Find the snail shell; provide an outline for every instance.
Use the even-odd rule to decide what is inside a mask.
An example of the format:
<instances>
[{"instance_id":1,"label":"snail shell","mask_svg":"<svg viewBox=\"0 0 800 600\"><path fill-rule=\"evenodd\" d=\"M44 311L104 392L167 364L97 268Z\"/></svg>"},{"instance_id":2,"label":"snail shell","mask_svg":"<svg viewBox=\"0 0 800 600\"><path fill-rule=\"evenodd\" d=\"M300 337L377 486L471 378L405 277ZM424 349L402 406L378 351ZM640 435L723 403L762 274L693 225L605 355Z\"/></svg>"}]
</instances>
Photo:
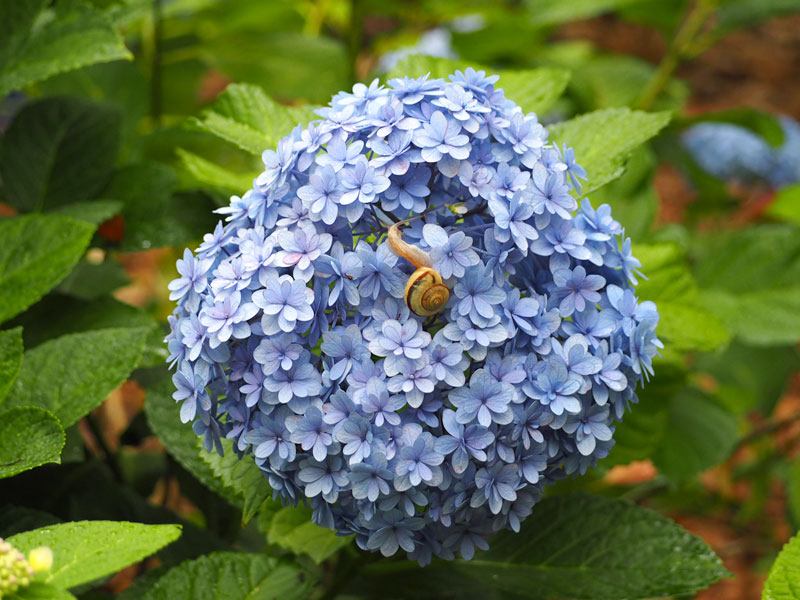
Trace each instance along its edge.
<instances>
[{"instance_id":1,"label":"snail shell","mask_svg":"<svg viewBox=\"0 0 800 600\"><path fill-rule=\"evenodd\" d=\"M402 240L402 234L399 229L399 223L395 223L388 231L388 242L390 247L397 255L406 259L417 268L407 281L404 295L407 306L417 315L426 317L431 316L443 310L449 299L450 295L448 287L442 283L442 279L438 272L432 268L432 260L427 252Z\"/></svg>"},{"instance_id":2,"label":"snail shell","mask_svg":"<svg viewBox=\"0 0 800 600\"><path fill-rule=\"evenodd\" d=\"M407 306L417 315L426 317L431 316L443 310L449 299L450 295L448 287L442 283L441 276L433 268L423 267L418 269L410 276L406 285L404 295Z\"/></svg>"}]
</instances>

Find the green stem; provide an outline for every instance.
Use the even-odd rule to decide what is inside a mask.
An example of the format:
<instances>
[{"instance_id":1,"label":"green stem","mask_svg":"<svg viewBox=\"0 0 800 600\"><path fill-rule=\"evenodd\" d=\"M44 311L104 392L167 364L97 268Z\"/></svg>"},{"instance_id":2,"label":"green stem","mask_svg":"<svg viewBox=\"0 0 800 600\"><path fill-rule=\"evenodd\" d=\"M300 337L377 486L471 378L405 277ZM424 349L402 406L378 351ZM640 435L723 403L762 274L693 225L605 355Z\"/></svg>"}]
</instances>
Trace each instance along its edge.
<instances>
[{"instance_id":1,"label":"green stem","mask_svg":"<svg viewBox=\"0 0 800 600\"><path fill-rule=\"evenodd\" d=\"M152 11L152 41L153 45L152 50L151 64L150 107L150 114L153 125L157 126L160 124L162 112L162 75L161 71L162 53L162 31L163 23L162 4L163 0L153 0Z\"/></svg>"},{"instance_id":2,"label":"green stem","mask_svg":"<svg viewBox=\"0 0 800 600\"><path fill-rule=\"evenodd\" d=\"M363 25L364 19L363 0L350 0L350 16L348 32L348 48L350 61L351 75L352 82L358 81L357 62L359 56L362 48L363 38Z\"/></svg>"},{"instance_id":3,"label":"green stem","mask_svg":"<svg viewBox=\"0 0 800 600\"><path fill-rule=\"evenodd\" d=\"M697 0L691 4L688 12L671 43L665 56L634 104L635 108L642 110L650 110L668 84L674 72L686 56L716 8L716 0Z\"/></svg>"}]
</instances>

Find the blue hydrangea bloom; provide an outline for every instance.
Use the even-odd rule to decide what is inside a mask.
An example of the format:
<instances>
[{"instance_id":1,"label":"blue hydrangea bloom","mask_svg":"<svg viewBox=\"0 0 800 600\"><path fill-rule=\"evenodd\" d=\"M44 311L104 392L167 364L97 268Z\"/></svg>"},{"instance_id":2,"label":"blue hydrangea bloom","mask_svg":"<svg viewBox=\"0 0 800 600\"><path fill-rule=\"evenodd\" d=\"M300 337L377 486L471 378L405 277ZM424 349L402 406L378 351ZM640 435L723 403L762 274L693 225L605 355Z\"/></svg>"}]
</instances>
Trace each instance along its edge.
<instances>
[{"instance_id":1,"label":"blue hydrangea bloom","mask_svg":"<svg viewBox=\"0 0 800 600\"><path fill-rule=\"evenodd\" d=\"M639 301L634 290L640 266L609 207L574 200L585 173L572 150L549 143L545 127L505 96L497 77L469 69L444 79L406 78L355 86L352 93L338 93L312 124L298 127L263 156L264 170L251 189L219 212L224 218L194 253L186 250L169 291L177 304L167 340L182 421L190 421L207 449L221 451L220 437L231 438L241 459L255 461L282 502L310 504L314 523L354 536L359 547L389 556L401 550L424 565L434 557L470 559L500 529L518 530L549 483L592 466L612 449L614 428L636 398L635 387L653 373L653 359L662 345L654 333L659 317L655 304ZM413 314L404 303L404 286L414 267L394 254L386 240L389 224L406 220L405 239L427 252L452 294L444 311L426 319Z\"/></svg>"},{"instance_id":2,"label":"blue hydrangea bloom","mask_svg":"<svg viewBox=\"0 0 800 600\"><path fill-rule=\"evenodd\" d=\"M683 144L701 168L708 173L722 180L746 183L761 183L778 188L800 182L800 123L787 116L780 116L779 121L785 138L781 146L777 148L770 146L765 139L751 130L731 123L707 122L697 124L688 129L683 135Z\"/></svg>"}]
</instances>

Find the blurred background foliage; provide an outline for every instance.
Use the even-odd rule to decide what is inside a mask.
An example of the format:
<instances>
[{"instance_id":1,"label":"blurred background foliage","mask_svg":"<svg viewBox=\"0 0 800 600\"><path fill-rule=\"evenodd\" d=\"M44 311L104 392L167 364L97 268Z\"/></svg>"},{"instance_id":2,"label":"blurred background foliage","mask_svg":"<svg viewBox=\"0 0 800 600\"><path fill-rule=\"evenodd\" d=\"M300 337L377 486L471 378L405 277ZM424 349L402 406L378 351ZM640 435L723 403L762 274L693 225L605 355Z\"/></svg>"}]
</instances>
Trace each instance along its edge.
<instances>
[{"instance_id":1,"label":"blurred background foliage","mask_svg":"<svg viewBox=\"0 0 800 600\"><path fill-rule=\"evenodd\" d=\"M2 104L0 162L2 214L56 213L99 225L87 252L56 289L3 328L21 325L27 351L64 334L112 327L148 329L137 371L99 407L69 429L61 467L46 467L0 483L2 536L54 519L106 518L185 523L183 539L160 554L163 565L218 549L257 549L265 543L297 552L318 545L286 534L306 521L281 523L269 512L245 528L239 527L241 505L213 483L214 465L200 465L186 438L170 428L177 411L162 415L155 399L166 400L163 325L172 308L165 291L181 249L198 241L217 221L210 212L250 187L261 166L259 155L338 91L391 72L418 75L453 65L416 55L427 54L497 70L510 98L516 69L548 68L555 89L526 91L549 106L539 118L549 124L595 110L623 107L672 113L672 121L655 139L629 154L623 175L588 194L595 206L607 202L632 238L648 279L640 282L639 297L656 301L663 318L657 332L667 345L636 408L618 429L612 455L584 477L562 483L553 493L577 489L635 500L672 517L708 541L735 575L697 596L704 598L755 598L780 547L800 527L800 399L800 228L800 188L797 183L777 189L762 181L722 181L703 171L681 141L687 128L700 122L729 122L755 132L777 149L787 141L775 115L800 116L800 2L793 0L504 0L105 0L14 3L0 3L0 93L7 94ZM85 599L127 587L136 572L122 573ZM569 140L580 160L599 140ZM323 562L337 547L314 557Z\"/></svg>"}]
</instances>

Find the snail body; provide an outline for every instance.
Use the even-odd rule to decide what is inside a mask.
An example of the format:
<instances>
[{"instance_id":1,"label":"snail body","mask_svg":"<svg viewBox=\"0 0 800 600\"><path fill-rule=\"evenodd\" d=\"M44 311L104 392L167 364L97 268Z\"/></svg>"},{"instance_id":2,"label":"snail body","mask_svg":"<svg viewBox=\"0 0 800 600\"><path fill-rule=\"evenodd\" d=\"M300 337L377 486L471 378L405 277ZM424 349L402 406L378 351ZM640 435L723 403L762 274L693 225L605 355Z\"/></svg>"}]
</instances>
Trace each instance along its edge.
<instances>
[{"instance_id":1,"label":"snail body","mask_svg":"<svg viewBox=\"0 0 800 600\"><path fill-rule=\"evenodd\" d=\"M417 247L404 242L399 227L399 222L390 227L388 234L388 243L395 254L406 259L417 268L411 275L406 283L404 295L405 301L410 310L416 314L425 317L434 315L442 311L449 300L450 294L449 288L444 284L440 275L432 266L432 262L428 253Z\"/></svg>"}]
</instances>

